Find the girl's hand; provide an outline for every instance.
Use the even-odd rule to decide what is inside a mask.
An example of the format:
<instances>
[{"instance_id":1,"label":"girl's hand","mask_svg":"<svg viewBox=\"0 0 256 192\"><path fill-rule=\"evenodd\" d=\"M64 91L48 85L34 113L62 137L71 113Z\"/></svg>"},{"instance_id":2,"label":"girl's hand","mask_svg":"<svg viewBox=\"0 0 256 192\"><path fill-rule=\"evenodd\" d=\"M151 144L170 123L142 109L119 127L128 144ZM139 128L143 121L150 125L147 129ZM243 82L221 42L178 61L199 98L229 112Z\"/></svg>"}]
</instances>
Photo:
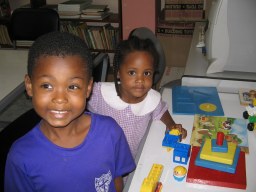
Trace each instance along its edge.
<instances>
[{"instance_id":1,"label":"girl's hand","mask_svg":"<svg viewBox=\"0 0 256 192\"><path fill-rule=\"evenodd\" d=\"M187 135L187 130L184 128L183 128L181 124L177 124L167 127L166 128L166 132L170 133L168 132L173 129L177 129L181 132L182 136L182 139L185 139Z\"/></svg>"}]
</instances>

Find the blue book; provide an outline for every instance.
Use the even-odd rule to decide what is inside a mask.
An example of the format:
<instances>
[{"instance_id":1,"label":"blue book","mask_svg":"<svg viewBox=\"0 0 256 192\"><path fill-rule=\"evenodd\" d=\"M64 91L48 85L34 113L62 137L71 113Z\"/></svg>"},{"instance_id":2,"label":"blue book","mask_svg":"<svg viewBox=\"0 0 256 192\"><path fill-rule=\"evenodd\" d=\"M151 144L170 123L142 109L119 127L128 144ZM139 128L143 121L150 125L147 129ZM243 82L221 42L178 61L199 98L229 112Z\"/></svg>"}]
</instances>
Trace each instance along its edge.
<instances>
[{"instance_id":1,"label":"blue book","mask_svg":"<svg viewBox=\"0 0 256 192\"><path fill-rule=\"evenodd\" d=\"M172 110L173 114L191 115L198 114L208 115L215 116L224 116L224 113L220 100L216 87L201 87L179 86L174 86L172 89Z\"/></svg>"}]
</instances>

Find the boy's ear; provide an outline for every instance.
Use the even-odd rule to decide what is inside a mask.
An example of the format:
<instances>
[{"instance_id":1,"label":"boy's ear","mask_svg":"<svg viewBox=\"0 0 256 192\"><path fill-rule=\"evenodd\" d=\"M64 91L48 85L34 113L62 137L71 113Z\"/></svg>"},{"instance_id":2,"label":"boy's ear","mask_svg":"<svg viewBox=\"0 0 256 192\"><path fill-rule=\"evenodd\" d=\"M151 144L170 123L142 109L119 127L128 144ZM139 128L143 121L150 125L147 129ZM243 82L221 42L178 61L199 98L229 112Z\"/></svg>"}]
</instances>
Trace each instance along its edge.
<instances>
[{"instance_id":1,"label":"boy's ear","mask_svg":"<svg viewBox=\"0 0 256 192\"><path fill-rule=\"evenodd\" d=\"M25 79L24 82L25 80L25 85L26 91L28 95L28 96L32 97L33 96L32 89L32 85L30 77L27 75L25 75Z\"/></svg>"},{"instance_id":2,"label":"boy's ear","mask_svg":"<svg viewBox=\"0 0 256 192\"><path fill-rule=\"evenodd\" d=\"M89 98L90 95L93 87L93 79L92 77L88 84L86 96L86 98Z\"/></svg>"}]
</instances>

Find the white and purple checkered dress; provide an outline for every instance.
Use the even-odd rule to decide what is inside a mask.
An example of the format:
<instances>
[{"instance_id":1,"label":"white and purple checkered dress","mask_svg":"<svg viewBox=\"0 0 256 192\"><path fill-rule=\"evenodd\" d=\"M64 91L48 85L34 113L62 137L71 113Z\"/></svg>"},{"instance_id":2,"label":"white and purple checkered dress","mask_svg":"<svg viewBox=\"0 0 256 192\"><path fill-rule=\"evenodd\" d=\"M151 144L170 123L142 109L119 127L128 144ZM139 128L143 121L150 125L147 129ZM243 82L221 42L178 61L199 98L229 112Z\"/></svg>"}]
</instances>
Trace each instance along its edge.
<instances>
[{"instance_id":1,"label":"white and purple checkered dress","mask_svg":"<svg viewBox=\"0 0 256 192\"><path fill-rule=\"evenodd\" d=\"M152 89L148 93L146 97L142 102L135 104L129 104L124 102L116 93L115 86L113 82L106 82L102 83L94 83L93 91L90 99L88 103L88 110L100 114L110 116L115 119L122 128L125 134L133 156L135 158L140 142L144 135L149 124L150 120L159 120L168 108L167 104L162 101L160 93Z\"/></svg>"}]
</instances>

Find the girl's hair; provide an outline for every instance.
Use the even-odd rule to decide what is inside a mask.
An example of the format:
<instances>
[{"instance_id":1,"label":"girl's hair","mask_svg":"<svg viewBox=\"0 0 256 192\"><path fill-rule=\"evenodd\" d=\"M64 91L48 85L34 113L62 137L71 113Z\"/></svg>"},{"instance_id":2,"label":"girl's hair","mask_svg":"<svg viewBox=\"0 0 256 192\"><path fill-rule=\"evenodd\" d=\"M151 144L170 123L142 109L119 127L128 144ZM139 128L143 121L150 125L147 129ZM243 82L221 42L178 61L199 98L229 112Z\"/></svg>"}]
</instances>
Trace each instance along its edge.
<instances>
[{"instance_id":1,"label":"girl's hair","mask_svg":"<svg viewBox=\"0 0 256 192\"><path fill-rule=\"evenodd\" d=\"M135 36L130 36L128 39L120 42L115 53L113 64L113 69L115 86L117 93L118 96L120 96L120 92L118 84L119 78L118 80L117 74L125 59L129 54L134 52L137 51L144 51L148 53L152 56L155 73L157 73L159 58L158 52L157 51L153 43L150 39L141 39Z\"/></svg>"},{"instance_id":2,"label":"girl's hair","mask_svg":"<svg viewBox=\"0 0 256 192\"><path fill-rule=\"evenodd\" d=\"M28 61L27 70L29 77L31 78L33 71L36 66L37 62L40 57L54 56L63 57L68 56L72 56L76 55L81 57L82 58L84 62L84 66L86 70L88 80L90 80L92 76L92 69L93 63L91 54L85 42L77 36L71 34L66 32L59 32L55 31L57 32L52 32L41 36L34 42L29 51L28 57Z\"/></svg>"}]
</instances>

